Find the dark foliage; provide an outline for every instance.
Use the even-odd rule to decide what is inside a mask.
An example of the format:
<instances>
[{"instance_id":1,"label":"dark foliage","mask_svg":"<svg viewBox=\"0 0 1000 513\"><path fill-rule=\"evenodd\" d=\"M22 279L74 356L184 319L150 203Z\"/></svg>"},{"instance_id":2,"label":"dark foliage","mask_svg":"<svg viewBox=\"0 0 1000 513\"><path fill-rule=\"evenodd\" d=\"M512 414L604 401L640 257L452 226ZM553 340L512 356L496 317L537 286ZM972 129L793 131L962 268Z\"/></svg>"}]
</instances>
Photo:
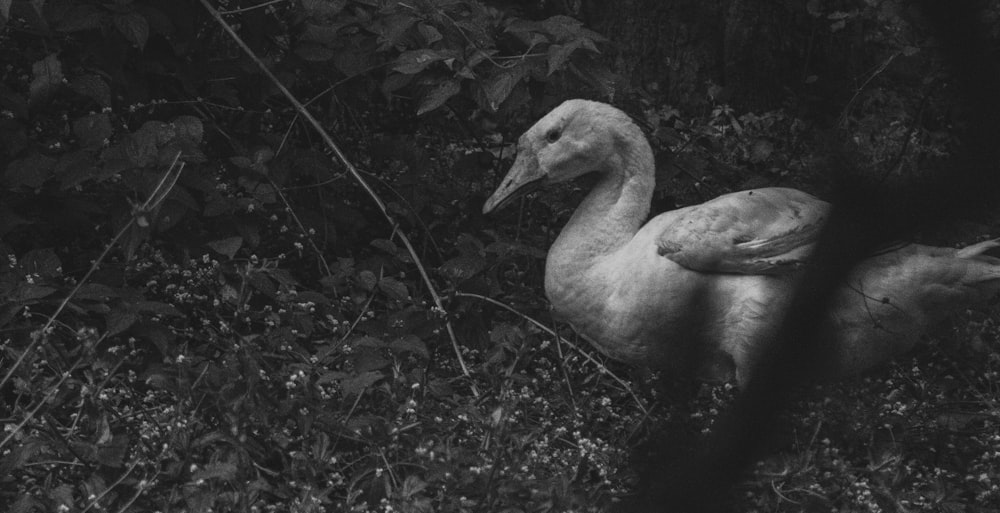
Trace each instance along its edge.
<instances>
[{"instance_id":1,"label":"dark foliage","mask_svg":"<svg viewBox=\"0 0 1000 513\"><path fill-rule=\"evenodd\" d=\"M822 174L833 155L848 155L864 179L893 187L944 163L957 146L952 128L966 113L991 112L990 84L959 97L924 27L865 2L854 10L809 13L831 31L875 25L874 45L907 65L874 74L836 107L841 117L800 118L810 100L791 97L789 109L750 113L727 104L708 83L700 109L664 106L607 70L608 41L573 18L569 2L480 3L475 0L223 2L216 5L257 57L325 124L384 204L392 223L258 67L198 1L0 0L0 299L0 511L580 511L601 509L628 496L636 483L629 452L667 426L672 454L681 454L672 438L699 443L736 395L730 386L687 384L657 389L645 373L606 363L583 343L555 336L539 291L545 248L574 204L575 188L486 220L478 213L495 174L510 162L512 136L567 95L616 99L645 124L659 153L659 204L667 208L750 185L784 184L829 191ZM866 381L791 391L790 407L759 454L771 455L737 485L744 506L764 511L872 509L971 512L1000 504L999 484L986 474L1000 450L996 401L998 328L991 316L979 314L958 324L940 343ZM969 238L997 227L989 217L978 217L957 234L929 227L914 236ZM845 128L854 138L832 155L825 140ZM987 132L969 143L998 149ZM921 69L925 80L914 87L910 67ZM899 34L914 38L903 46L886 44ZM397 234L408 233L412 252Z\"/></svg>"}]
</instances>

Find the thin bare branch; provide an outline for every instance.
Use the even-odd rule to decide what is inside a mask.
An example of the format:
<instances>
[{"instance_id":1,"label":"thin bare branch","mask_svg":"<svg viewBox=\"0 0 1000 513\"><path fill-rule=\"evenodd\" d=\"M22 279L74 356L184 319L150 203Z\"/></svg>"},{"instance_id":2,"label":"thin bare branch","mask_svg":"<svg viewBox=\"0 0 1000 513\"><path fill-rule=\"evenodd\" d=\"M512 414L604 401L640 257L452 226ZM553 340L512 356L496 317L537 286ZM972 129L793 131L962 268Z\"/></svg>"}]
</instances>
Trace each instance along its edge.
<instances>
[{"instance_id":1,"label":"thin bare branch","mask_svg":"<svg viewBox=\"0 0 1000 513\"><path fill-rule=\"evenodd\" d=\"M223 19L221 13L212 6L208 0L199 0L207 11L241 48L250 59L254 61L271 82L277 87L296 110L313 128L348 171L376 205L412 258L436 306L445 312L443 303L422 262L405 233L398 229L399 224L388 210L387 206L316 118L306 108L282 83L235 31L231 25ZM472 378L462 355L453 327L446 316L445 323L457 360L464 375ZM477 398L480 394L474 383L470 383L472 391Z\"/></svg>"}]
</instances>

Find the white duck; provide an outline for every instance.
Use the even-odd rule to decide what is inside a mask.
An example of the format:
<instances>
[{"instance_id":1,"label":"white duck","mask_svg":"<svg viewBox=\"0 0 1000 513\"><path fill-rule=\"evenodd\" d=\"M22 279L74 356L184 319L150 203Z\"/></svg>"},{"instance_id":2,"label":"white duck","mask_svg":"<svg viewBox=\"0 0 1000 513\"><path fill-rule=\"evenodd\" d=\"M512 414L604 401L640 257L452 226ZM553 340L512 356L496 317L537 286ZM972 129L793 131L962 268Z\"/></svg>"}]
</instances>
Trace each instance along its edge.
<instances>
[{"instance_id":1,"label":"white duck","mask_svg":"<svg viewBox=\"0 0 1000 513\"><path fill-rule=\"evenodd\" d=\"M731 193L703 203L660 214L645 224L654 188L654 159L643 133L626 114L608 104L570 99L545 116L520 137L515 164L482 209L486 214L536 185L566 181L591 172L599 174L598 182L569 220L548 253L544 288L556 314L610 358L626 362L657 367L746 382L758 356L783 318L800 266L806 262L829 210L828 204L804 192L787 188L765 188ZM1000 289L1000 259L982 254L1000 243L989 241L956 250L912 244L863 260L836 294L820 339L832 353L827 374L842 375L864 371L912 347L926 327L955 309L992 296ZM693 340L713 344L708 348L690 348Z\"/></svg>"}]
</instances>

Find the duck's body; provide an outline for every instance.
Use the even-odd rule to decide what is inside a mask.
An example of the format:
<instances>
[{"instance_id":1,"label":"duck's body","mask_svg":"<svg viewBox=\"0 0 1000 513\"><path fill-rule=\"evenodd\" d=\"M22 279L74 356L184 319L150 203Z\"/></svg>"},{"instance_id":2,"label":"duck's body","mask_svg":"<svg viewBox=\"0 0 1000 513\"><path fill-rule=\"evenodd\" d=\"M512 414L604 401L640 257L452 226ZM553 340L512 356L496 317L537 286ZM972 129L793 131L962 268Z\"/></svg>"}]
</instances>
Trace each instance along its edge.
<instances>
[{"instance_id":1,"label":"duck's body","mask_svg":"<svg viewBox=\"0 0 1000 513\"><path fill-rule=\"evenodd\" d=\"M592 171L602 175L594 188L578 208L548 253L544 288L555 312L609 357L631 363L746 380L753 365L784 316L801 267L807 262L830 205L802 191L784 188L766 188L727 194L711 201L658 215L645 224L654 185L652 152L641 132L623 112L601 103L571 100L556 108L521 137L517 162L483 210L490 211L527 185L543 181L562 181ZM908 245L861 262L835 297L820 341L832 350L826 372L844 374L862 371L912 347L924 329L949 311L994 294L1000 287L1000 260L981 253L997 244L991 241L960 250ZM692 348L691 340L709 344Z\"/></svg>"}]
</instances>

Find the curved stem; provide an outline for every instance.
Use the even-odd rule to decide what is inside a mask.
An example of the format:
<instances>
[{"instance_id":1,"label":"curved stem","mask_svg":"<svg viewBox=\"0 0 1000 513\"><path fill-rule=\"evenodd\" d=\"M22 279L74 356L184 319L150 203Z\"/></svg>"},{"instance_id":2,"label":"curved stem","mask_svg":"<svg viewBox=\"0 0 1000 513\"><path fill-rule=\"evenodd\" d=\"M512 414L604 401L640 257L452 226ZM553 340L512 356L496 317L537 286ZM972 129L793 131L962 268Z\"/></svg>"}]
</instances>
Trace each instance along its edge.
<instances>
[{"instance_id":1,"label":"curved stem","mask_svg":"<svg viewBox=\"0 0 1000 513\"><path fill-rule=\"evenodd\" d=\"M386 205L316 118L306 108L284 85L260 59L235 31L231 25L223 19L221 13L206 0L200 0L201 4L251 60L255 62L262 72L281 92L298 113L310 124L323 141L376 205L412 258L436 306L445 312L443 303L421 261L407 236L398 229L399 224L389 212ZM451 322L446 318L445 322L455 355L464 375L471 379L471 375L462 356ZM474 383L470 386L475 396L479 398L479 393Z\"/></svg>"}]
</instances>

